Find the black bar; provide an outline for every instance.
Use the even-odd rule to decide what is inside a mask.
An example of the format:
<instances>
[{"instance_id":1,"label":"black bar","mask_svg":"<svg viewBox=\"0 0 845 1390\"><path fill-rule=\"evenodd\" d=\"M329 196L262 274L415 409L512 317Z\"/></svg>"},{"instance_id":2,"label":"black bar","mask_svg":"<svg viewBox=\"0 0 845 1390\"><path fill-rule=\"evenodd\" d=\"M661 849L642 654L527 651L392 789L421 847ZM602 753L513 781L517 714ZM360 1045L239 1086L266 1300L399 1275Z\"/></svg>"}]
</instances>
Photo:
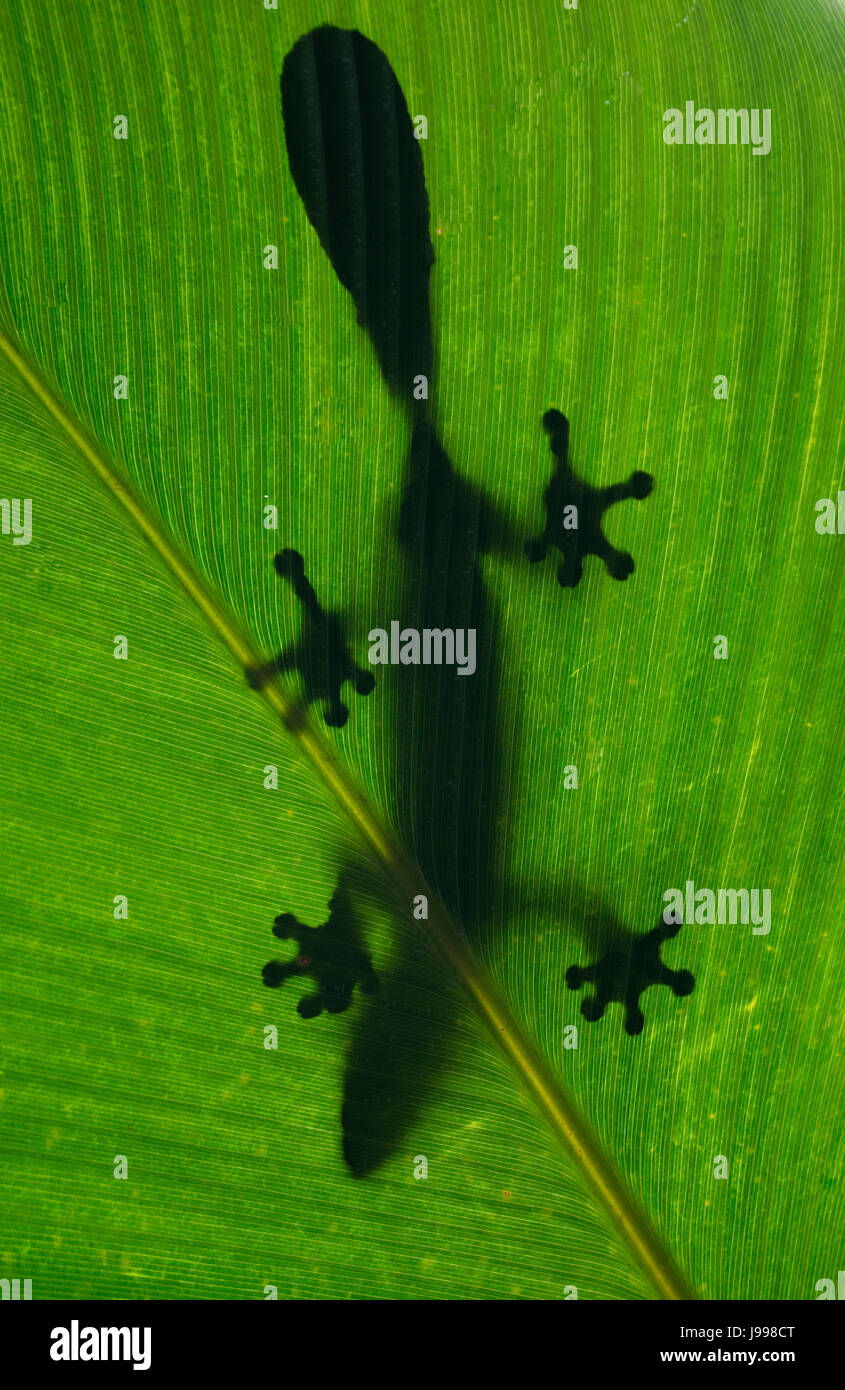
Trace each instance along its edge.
<instances>
[{"instance_id":1,"label":"black bar","mask_svg":"<svg viewBox=\"0 0 845 1390\"><path fill-rule=\"evenodd\" d=\"M614 1372L653 1374L667 1369L681 1381L699 1365L712 1370L738 1365L764 1379L773 1367L790 1369L804 1384L814 1372L841 1379L842 1306L834 1301L671 1303L566 1301L528 1315L515 1299L509 1313L496 1303L484 1305L477 1322L468 1301L459 1303L459 1314L432 1308L414 1314L411 1304L393 1303L387 1312L372 1314L350 1302L315 1301L292 1309L281 1302L23 1301L0 1302L1 1369L18 1368L17 1384L30 1374L53 1381L129 1374L137 1385L161 1377L209 1375L217 1382L256 1377L264 1365L291 1381L317 1376L322 1383L332 1369L357 1381L371 1376L376 1384L411 1379L417 1384L428 1363L437 1379L466 1375L475 1379L489 1362L504 1374L509 1363L523 1366L520 1379L553 1378L555 1383L570 1383L572 1373L586 1371L598 1383ZM103 1350L110 1359L86 1359Z\"/></svg>"}]
</instances>

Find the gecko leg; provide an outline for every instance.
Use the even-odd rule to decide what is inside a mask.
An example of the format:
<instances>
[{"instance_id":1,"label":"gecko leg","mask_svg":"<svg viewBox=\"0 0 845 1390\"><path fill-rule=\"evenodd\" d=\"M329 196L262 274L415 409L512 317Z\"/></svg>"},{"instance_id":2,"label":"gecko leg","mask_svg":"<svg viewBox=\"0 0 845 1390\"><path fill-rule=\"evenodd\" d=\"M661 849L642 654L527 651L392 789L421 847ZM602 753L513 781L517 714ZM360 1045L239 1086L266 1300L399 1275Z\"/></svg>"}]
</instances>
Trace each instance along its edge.
<instances>
[{"instance_id":1,"label":"gecko leg","mask_svg":"<svg viewBox=\"0 0 845 1390\"><path fill-rule=\"evenodd\" d=\"M348 649L340 615L322 609L314 589L306 575L302 555L288 548L276 555L274 561L276 572L290 584L302 608L302 625L298 641L271 661L258 668L249 668L246 672L247 682L258 690L274 675L297 671L300 676L306 704L320 703L325 723L332 727L343 727L350 712L340 696L343 683L350 683L359 695L366 696L375 688L373 673L358 666Z\"/></svg>"},{"instance_id":2,"label":"gecko leg","mask_svg":"<svg viewBox=\"0 0 845 1390\"><path fill-rule=\"evenodd\" d=\"M588 967L570 966L565 975L567 987L577 991L589 982L595 991L581 1002L581 1014L589 1021L596 1021L602 1017L608 1004L614 1002L622 1003L625 1011L625 1032L634 1037L643 1030L645 1020L640 1005L640 996L647 987L660 984L668 986L678 998L691 994L695 983L693 974L686 970L676 971L666 966L658 956L663 942L677 935L681 924L674 920L668 923L662 918L657 927L632 941L628 948L610 950L598 961Z\"/></svg>"},{"instance_id":3,"label":"gecko leg","mask_svg":"<svg viewBox=\"0 0 845 1390\"><path fill-rule=\"evenodd\" d=\"M350 1007L355 984L365 994L371 994L378 988L378 980L369 957L358 942L358 928L347 889L341 881L329 904L328 921L316 929L302 923L291 913L283 913L274 920L273 933L279 940L296 940L300 949L298 956L291 962L270 961L263 967L262 976L265 985L276 988L294 975L309 976L317 982L317 991L300 999L296 1009L302 1018L314 1018L324 1011L333 1014L341 1013Z\"/></svg>"},{"instance_id":4,"label":"gecko leg","mask_svg":"<svg viewBox=\"0 0 845 1390\"><path fill-rule=\"evenodd\" d=\"M296 653L294 647L289 647L275 658L259 667L248 667L245 672L247 682L253 690L261 690L265 684L277 674L285 674L297 668Z\"/></svg>"},{"instance_id":5,"label":"gecko leg","mask_svg":"<svg viewBox=\"0 0 845 1390\"><path fill-rule=\"evenodd\" d=\"M584 556L593 555L602 560L609 574L617 580L625 580L634 570L634 558L612 546L603 532L602 519L608 508L623 500L646 498L653 488L653 479L646 472L634 472L627 482L597 489L577 477L568 463L569 425L565 416L557 410L549 410L543 418L543 425L549 437L551 449L556 461L555 472L543 495L543 503L546 510L546 524L542 534L527 541L524 548L527 558L533 563L542 560L550 548L558 549L563 559L557 573L558 584L566 588L576 587L582 575Z\"/></svg>"}]
</instances>

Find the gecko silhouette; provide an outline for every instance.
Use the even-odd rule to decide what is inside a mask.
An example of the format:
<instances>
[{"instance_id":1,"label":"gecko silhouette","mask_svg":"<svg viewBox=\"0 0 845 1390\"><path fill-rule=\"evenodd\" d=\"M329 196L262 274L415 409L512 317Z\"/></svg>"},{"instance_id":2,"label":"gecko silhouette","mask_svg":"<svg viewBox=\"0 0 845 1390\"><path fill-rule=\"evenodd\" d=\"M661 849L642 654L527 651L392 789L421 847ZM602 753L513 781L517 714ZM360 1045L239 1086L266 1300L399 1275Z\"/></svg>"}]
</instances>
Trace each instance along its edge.
<instances>
[{"instance_id":1,"label":"gecko silhouette","mask_svg":"<svg viewBox=\"0 0 845 1390\"><path fill-rule=\"evenodd\" d=\"M525 543L526 556L533 562L542 560L552 545L561 551L562 559L557 578L561 587L575 587L581 578L583 557L592 554L602 559L609 574L617 580L625 580L634 570L634 559L627 553L615 549L605 537L601 523L603 514L612 505L629 498L644 499L652 491L653 480L649 474L640 471L634 472L628 482L597 489L577 478L568 463L569 422L559 410L548 410L543 418L543 425L550 437L551 448L557 463L556 471L543 497L547 515L546 528L541 536Z\"/></svg>"},{"instance_id":2,"label":"gecko silhouette","mask_svg":"<svg viewBox=\"0 0 845 1390\"><path fill-rule=\"evenodd\" d=\"M669 968L659 959L662 942L677 935L681 924L674 916L669 922L663 916L656 928L642 936L628 939L623 945L610 948L601 959L589 967L570 966L565 977L568 988L578 990L586 983L594 985L594 993L584 998L581 1004L581 1015L590 1022L602 1018L608 1003L615 1002L623 1004L625 1011L625 1032L632 1036L641 1033L645 1022L639 1001L641 993L652 984L666 984L678 998L688 995L694 987L694 976L687 970L677 971Z\"/></svg>"},{"instance_id":3,"label":"gecko silhouette","mask_svg":"<svg viewBox=\"0 0 845 1390\"><path fill-rule=\"evenodd\" d=\"M406 409L411 445L401 502L391 524L405 557L404 590L396 606L417 629L476 629L477 674L461 680L448 665L394 669L395 745L401 752L391 786L393 825L430 885L477 947L490 935L496 892L491 866L498 863L503 749L499 662L499 616L479 563L486 552L539 560L553 546L561 551L560 584L577 585L586 555L598 555L614 578L624 580L633 570L632 558L611 548L601 529L602 513L617 500L647 497L653 481L642 472L615 488L597 489L577 479L568 462L568 421L558 410L544 416L556 467L544 497L548 521L541 538L521 544L508 518L454 468L436 433L428 399L417 399L412 383L433 378L434 356L428 285L434 259L421 151L399 83L385 55L361 33L325 26L302 37L285 58L281 81L282 110L290 169L306 213L341 282L350 293L390 390ZM313 932L285 913L283 929L296 935L305 959L332 963L332 936L343 938L342 987L333 1000L348 1008L356 982L363 991L345 1072L342 1109L343 1153L353 1175L370 1173L400 1142L430 1090L452 1019L448 1004L419 989L420 947L412 932L403 933L389 980L382 979L377 993L359 946L348 897L334 895L330 921ZM277 568L300 587L305 623L304 639L248 678L257 684L274 670L299 670L305 698L321 699L335 724L342 709L341 686L346 680L365 694L336 617L320 608L299 556L289 550L276 559ZM625 1002L627 1023L639 1021L638 995L652 984L671 983L653 933L638 939L596 898L597 960L593 967L571 967L566 980L572 989L592 980L597 999L581 1006L585 1018L598 1018L609 1001ZM272 962L271 986L297 970ZM575 507L578 526L564 525L561 512ZM344 866L340 880L348 885L351 866Z\"/></svg>"},{"instance_id":4,"label":"gecko silhouette","mask_svg":"<svg viewBox=\"0 0 845 1390\"><path fill-rule=\"evenodd\" d=\"M299 641L260 668L249 667L245 673L252 689L258 689L275 674L298 671L302 678L303 696L307 704L323 701L325 723L340 728L346 723L349 712L341 697L342 686L349 681L360 696L371 693L376 683L372 672L366 672L354 662L344 636L342 621L337 614L324 612L305 573L303 557L290 548L276 555L274 562L277 573L289 581L301 605L303 614L303 630Z\"/></svg>"},{"instance_id":5,"label":"gecko silhouette","mask_svg":"<svg viewBox=\"0 0 845 1390\"><path fill-rule=\"evenodd\" d=\"M290 962L269 961L262 971L264 983L270 987L278 987L293 976L309 976L317 981L317 990L303 996L296 1007L303 1018L316 1018L324 1009L330 1013L343 1013L351 1004L353 987L357 984L364 994L373 993L379 985L370 960L360 943L356 919L347 882L342 875L329 905L329 920L316 930L302 923L291 913L280 914L274 921L273 935L282 940L297 940L301 953Z\"/></svg>"}]
</instances>

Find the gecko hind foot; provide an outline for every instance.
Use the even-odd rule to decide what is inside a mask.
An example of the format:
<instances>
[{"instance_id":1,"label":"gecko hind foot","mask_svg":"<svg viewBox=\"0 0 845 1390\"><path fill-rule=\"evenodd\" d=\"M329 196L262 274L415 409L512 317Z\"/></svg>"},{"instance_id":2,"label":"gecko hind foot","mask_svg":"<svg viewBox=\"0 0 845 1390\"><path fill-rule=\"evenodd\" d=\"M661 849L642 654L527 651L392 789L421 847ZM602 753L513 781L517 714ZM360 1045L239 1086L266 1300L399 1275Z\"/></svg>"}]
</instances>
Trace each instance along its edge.
<instances>
[{"instance_id":1,"label":"gecko hind foot","mask_svg":"<svg viewBox=\"0 0 845 1390\"><path fill-rule=\"evenodd\" d=\"M303 557L295 550L285 549L274 557L275 571L291 585L302 607L302 625L299 640L262 667L247 667L245 674L248 684L258 691L273 675L297 671L300 676L306 705L317 703L322 705L324 722L331 727L344 727L350 712L341 697L342 686L349 682L360 696L369 695L376 685L373 674L357 665L350 652L344 635L342 619L339 614L323 610L306 575Z\"/></svg>"},{"instance_id":2,"label":"gecko hind foot","mask_svg":"<svg viewBox=\"0 0 845 1390\"><path fill-rule=\"evenodd\" d=\"M603 532L602 519L605 511L617 502L629 499L644 500L653 490L653 477L642 471L635 471L626 482L603 488L594 488L575 475L568 462L569 422L559 410L548 410L543 418L543 426L549 436L551 449L556 461L555 472L542 498L546 512L546 526L541 536L529 539L525 544L525 554L532 564L542 560L550 548L556 548L563 558L556 575L561 588L575 588L581 579L583 557L594 555L602 560L609 575L620 582L626 580L635 569L634 561L631 555L612 546Z\"/></svg>"},{"instance_id":3,"label":"gecko hind foot","mask_svg":"<svg viewBox=\"0 0 845 1390\"><path fill-rule=\"evenodd\" d=\"M675 936L682 925L673 917L669 922L662 917L660 923L651 931L632 940L629 946L608 951L600 960L588 967L573 965L566 972L565 979L568 988L576 991L591 983L595 992L581 1001L581 1014L587 1021L594 1022L602 1018L608 1005L615 1002L623 1004L625 1011L624 1029L632 1037L642 1032L645 1020L639 1004L639 997L647 987L658 984L667 985L678 998L691 994L695 984L694 976L687 970L675 971L663 964L659 953L663 941Z\"/></svg>"}]
</instances>

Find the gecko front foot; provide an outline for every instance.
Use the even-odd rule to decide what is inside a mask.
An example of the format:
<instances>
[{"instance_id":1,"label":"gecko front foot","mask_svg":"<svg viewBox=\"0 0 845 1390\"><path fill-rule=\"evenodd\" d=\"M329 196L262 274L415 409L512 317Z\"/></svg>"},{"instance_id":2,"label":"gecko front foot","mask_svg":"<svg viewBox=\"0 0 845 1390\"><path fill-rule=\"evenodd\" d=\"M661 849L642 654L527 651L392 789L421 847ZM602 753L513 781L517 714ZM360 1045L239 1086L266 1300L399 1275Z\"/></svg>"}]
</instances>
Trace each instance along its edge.
<instances>
[{"instance_id":1,"label":"gecko front foot","mask_svg":"<svg viewBox=\"0 0 845 1390\"><path fill-rule=\"evenodd\" d=\"M550 438L551 449L556 459L556 470L543 496L547 517L543 534L526 542L525 553L531 562L541 561L552 546L561 552L562 560L556 576L561 587L575 587L581 578L583 557L592 554L602 559L609 574L617 580L625 580L634 570L634 561L630 554L618 550L609 543L602 529L602 515L612 505L628 498L643 499L653 490L653 479L649 474L639 471L633 473L627 482L603 488L594 488L576 476L568 464L569 425L565 416L557 410L548 410L543 418L543 425Z\"/></svg>"},{"instance_id":2,"label":"gecko front foot","mask_svg":"<svg viewBox=\"0 0 845 1390\"><path fill-rule=\"evenodd\" d=\"M262 977L265 985L276 988L293 976L310 976L318 982L318 992L301 998L296 1009L303 1018L315 1018L324 1010L334 1015L349 1008L356 983L364 994L373 993L379 984L369 957L357 942L357 927L346 889L340 885L329 903L330 913L328 921L316 929L301 923L293 914L285 913L275 919L273 935L282 940L295 940L301 949L296 958L286 963L274 960L263 966Z\"/></svg>"},{"instance_id":3,"label":"gecko front foot","mask_svg":"<svg viewBox=\"0 0 845 1390\"><path fill-rule=\"evenodd\" d=\"M365 671L354 662L344 637L340 615L322 610L312 586L306 577L302 555L291 549L286 549L275 556L274 565L278 574L290 583L302 606L303 621L300 640L261 668L250 667L246 673L247 681L253 689L260 689L273 675L296 671L300 673L306 704L323 702L325 724L341 728L347 721L349 712L341 697L341 687L346 682L351 683L359 695L368 695L374 689L375 679L371 672Z\"/></svg>"},{"instance_id":4,"label":"gecko front foot","mask_svg":"<svg viewBox=\"0 0 845 1390\"><path fill-rule=\"evenodd\" d=\"M598 962L588 967L570 966L565 975L567 986L574 991L590 982L594 987L594 993L581 1002L581 1014L589 1021L596 1021L602 1017L608 1004L615 1002L623 1003L625 1010L625 1032L632 1036L640 1033L644 1025L644 1017L639 1004L639 996L649 985L667 984L676 996L682 997L691 993L695 983L694 976L687 970L674 971L660 961L659 952L663 941L675 936L680 929L680 922L674 919L669 923L662 918L659 925L645 935L633 939L629 947L609 951Z\"/></svg>"}]
</instances>

